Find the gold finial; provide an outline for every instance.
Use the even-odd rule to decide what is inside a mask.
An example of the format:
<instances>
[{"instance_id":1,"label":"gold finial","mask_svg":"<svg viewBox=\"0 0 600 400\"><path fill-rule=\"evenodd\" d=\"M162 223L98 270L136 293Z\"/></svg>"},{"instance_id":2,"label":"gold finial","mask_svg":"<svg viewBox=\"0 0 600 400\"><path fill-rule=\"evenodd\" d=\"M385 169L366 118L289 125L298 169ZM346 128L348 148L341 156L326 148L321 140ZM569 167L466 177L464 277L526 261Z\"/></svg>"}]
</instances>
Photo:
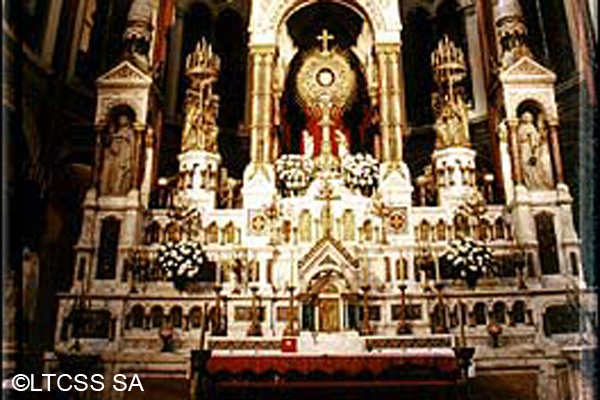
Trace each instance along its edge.
<instances>
[{"instance_id":1,"label":"gold finial","mask_svg":"<svg viewBox=\"0 0 600 400\"><path fill-rule=\"evenodd\" d=\"M317 39L322 42L322 53L325 54L329 54L329 41L334 39L335 37L336 36L330 34L327 30L328 29L323 29L321 35L317 36Z\"/></svg>"}]
</instances>

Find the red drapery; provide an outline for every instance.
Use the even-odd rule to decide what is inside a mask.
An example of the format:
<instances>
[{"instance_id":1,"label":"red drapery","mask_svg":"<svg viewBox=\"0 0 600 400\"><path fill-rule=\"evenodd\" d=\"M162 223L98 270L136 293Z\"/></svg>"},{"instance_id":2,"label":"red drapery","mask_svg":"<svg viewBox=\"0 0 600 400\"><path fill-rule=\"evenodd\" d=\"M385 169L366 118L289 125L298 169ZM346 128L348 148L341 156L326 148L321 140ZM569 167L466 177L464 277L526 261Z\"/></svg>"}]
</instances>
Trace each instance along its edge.
<instances>
[{"instance_id":1,"label":"red drapery","mask_svg":"<svg viewBox=\"0 0 600 400\"><path fill-rule=\"evenodd\" d=\"M320 124L322 120L322 111L315 108L305 108L306 122L306 129L312 136L314 140L314 148L315 146L314 156L319 155L321 151L322 137L322 128ZM346 138L346 142L350 147L350 132L343 122L342 117L343 114L341 110L334 108L331 112L330 118L331 116L330 138L332 145L332 153L338 155L338 145L336 135L336 131L341 131ZM305 154L304 139L302 136L300 153Z\"/></svg>"}]
</instances>

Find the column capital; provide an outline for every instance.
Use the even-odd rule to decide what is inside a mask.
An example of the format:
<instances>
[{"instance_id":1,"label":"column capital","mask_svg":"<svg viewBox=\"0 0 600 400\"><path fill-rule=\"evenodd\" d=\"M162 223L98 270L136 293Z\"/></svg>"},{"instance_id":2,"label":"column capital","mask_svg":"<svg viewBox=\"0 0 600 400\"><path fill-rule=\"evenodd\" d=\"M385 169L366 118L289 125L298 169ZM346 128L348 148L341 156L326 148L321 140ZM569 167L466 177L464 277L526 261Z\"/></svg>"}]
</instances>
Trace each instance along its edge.
<instances>
[{"instance_id":1,"label":"column capital","mask_svg":"<svg viewBox=\"0 0 600 400\"><path fill-rule=\"evenodd\" d=\"M506 121L507 124L510 129L515 129L518 127L519 123L520 122L518 118L507 118Z\"/></svg>"},{"instance_id":2,"label":"column capital","mask_svg":"<svg viewBox=\"0 0 600 400\"><path fill-rule=\"evenodd\" d=\"M277 52L277 46L274 44L251 44L249 47L250 51L250 55L257 54L266 54L273 53L273 54Z\"/></svg>"},{"instance_id":3,"label":"column capital","mask_svg":"<svg viewBox=\"0 0 600 400\"><path fill-rule=\"evenodd\" d=\"M399 55L401 51L401 43L399 42L397 43L378 43L374 45L376 55L392 55L396 54Z\"/></svg>"}]
</instances>

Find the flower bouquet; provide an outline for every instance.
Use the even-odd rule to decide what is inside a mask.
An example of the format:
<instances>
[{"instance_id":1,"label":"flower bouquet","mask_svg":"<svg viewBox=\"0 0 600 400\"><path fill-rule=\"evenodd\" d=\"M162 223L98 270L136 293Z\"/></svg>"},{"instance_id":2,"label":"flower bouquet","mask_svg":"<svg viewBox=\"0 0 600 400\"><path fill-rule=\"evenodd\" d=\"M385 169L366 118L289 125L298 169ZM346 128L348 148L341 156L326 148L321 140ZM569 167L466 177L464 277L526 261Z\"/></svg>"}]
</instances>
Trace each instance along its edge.
<instances>
[{"instance_id":1,"label":"flower bouquet","mask_svg":"<svg viewBox=\"0 0 600 400\"><path fill-rule=\"evenodd\" d=\"M494 260L489 248L471 239L461 239L450 242L448 249L442 254L441 259L445 266L450 268L451 276L465 280L469 288L473 289L480 278L493 272L494 264Z\"/></svg>"},{"instance_id":2,"label":"flower bouquet","mask_svg":"<svg viewBox=\"0 0 600 400\"><path fill-rule=\"evenodd\" d=\"M183 290L191 283L198 281L201 271L208 265L206 256L199 242L184 241L175 243L171 242L163 243L159 249L157 260L159 266L165 273L168 280L173 282L175 287L179 290Z\"/></svg>"},{"instance_id":3,"label":"flower bouquet","mask_svg":"<svg viewBox=\"0 0 600 400\"><path fill-rule=\"evenodd\" d=\"M279 187L284 196L296 195L305 190L309 185L313 177L314 167L314 162L310 159L305 159L302 155L296 154L285 154L278 159L275 163L275 170Z\"/></svg>"},{"instance_id":4,"label":"flower bouquet","mask_svg":"<svg viewBox=\"0 0 600 400\"><path fill-rule=\"evenodd\" d=\"M357 191L366 196L371 196L377 187L379 179L379 166L377 160L370 154L359 153L348 155L342 159L342 171L344 182L349 189Z\"/></svg>"}]
</instances>

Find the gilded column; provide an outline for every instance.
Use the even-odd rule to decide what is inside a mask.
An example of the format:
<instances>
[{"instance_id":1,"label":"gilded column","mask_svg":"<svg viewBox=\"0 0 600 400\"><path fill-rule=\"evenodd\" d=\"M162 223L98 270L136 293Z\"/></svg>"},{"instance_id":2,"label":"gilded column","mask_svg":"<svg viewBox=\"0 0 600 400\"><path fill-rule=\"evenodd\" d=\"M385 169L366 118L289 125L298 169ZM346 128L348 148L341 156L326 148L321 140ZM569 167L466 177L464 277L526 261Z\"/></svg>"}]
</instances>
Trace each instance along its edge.
<instances>
[{"instance_id":1,"label":"gilded column","mask_svg":"<svg viewBox=\"0 0 600 400\"><path fill-rule=\"evenodd\" d=\"M511 166L513 173L513 181L517 184L523 184L523 172L521 162L520 151L517 136L518 120L509 120L507 122L509 133L509 147L511 162Z\"/></svg>"},{"instance_id":2,"label":"gilded column","mask_svg":"<svg viewBox=\"0 0 600 400\"><path fill-rule=\"evenodd\" d=\"M394 163L402 160L402 142L401 127L402 113L401 84L399 60L399 44L387 44L385 45L379 45L376 50L379 70L380 86L380 126L382 138L382 161L386 163Z\"/></svg>"},{"instance_id":3,"label":"gilded column","mask_svg":"<svg viewBox=\"0 0 600 400\"><path fill-rule=\"evenodd\" d=\"M562 160L560 152L560 146L558 136L559 129L559 125L557 120L549 121L549 128L550 144L552 153L554 170L556 182L557 184L564 183L564 176L563 169Z\"/></svg>"},{"instance_id":4,"label":"gilded column","mask_svg":"<svg viewBox=\"0 0 600 400\"><path fill-rule=\"evenodd\" d=\"M388 79L386 54L384 49L378 49L377 54L377 58L379 70L380 90L379 89L380 101L380 127L382 140L381 149L381 158L382 162L388 162L389 160L389 114L389 106L388 102L387 89L389 85Z\"/></svg>"},{"instance_id":5,"label":"gilded column","mask_svg":"<svg viewBox=\"0 0 600 400\"><path fill-rule=\"evenodd\" d=\"M257 164L269 162L270 142L270 134L272 126L273 106L273 99L272 92L275 55L275 46L267 45L269 46L254 46L251 50L250 54L252 67L251 83L250 87L251 97L250 113L249 117L250 121L249 126L251 137L251 161Z\"/></svg>"}]
</instances>

